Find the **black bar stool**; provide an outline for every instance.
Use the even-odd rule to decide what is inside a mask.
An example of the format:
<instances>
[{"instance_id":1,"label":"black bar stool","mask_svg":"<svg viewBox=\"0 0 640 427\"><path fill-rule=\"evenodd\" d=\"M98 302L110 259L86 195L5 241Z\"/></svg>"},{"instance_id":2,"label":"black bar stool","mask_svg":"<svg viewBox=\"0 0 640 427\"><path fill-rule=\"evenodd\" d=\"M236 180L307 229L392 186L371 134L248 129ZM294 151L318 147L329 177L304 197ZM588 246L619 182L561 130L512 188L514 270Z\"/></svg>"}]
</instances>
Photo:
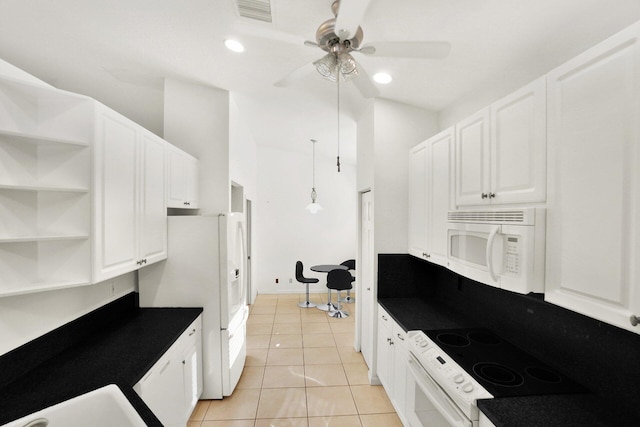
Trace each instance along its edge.
<instances>
[{"instance_id":1,"label":"black bar stool","mask_svg":"<svg viewBox=\"0 0 640 427\"><path fill-rule=\"evenodd\" d=\"M341 263L340 265L347 267L349 271L355 271L356 267L356 264L355 259L350 259ZM349 289L348 288L346 297L341 300L341 302L345 302L349 304L354 302L354 298L351 295L351 289ZM352 274L351 282L353 283L356 279Z\"/></svg>"},{"instance_id":2,"label":"black bar stool","mask_svg":"<svg viewBox=\"0 0 640 427\"><path fill-rule=\"evenodd\" d=\"M306 285L306 301L298 303L298 306L302 308L312 308L317 305L309 301L309 283L318 283L320 279L314 278L308 278L304 277L303 272L303 263L300 261L296 261L296 270L295 272L297 281Z\"/></svg>"},{"instance_id":3,"label":"black bar stool","mask_svg":"<svg viewBox=\"0 0 640 427\"><path fill-rule=\"evenodd\" d=\"M337 300L338 304L335 310L329 310L328 315L337 318L344 318L349 316L349 314L342 310L340 295L341 291L352 289L352 275L346 270L333 270L328 273L327 280L327 288L336 290L338 292L338 296Z\"/></svg>"}]
</instances>

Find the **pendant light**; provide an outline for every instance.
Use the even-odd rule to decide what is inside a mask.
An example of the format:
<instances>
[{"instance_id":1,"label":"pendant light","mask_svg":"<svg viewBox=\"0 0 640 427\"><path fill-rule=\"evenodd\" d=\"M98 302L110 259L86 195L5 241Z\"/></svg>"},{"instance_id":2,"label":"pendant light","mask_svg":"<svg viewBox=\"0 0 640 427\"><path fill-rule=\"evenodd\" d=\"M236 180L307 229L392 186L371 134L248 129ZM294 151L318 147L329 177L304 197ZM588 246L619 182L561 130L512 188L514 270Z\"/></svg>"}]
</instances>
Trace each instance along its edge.
<instances>
[{"instance_id":1,"label":"pendant light","mask_svg":"<svg viewBox=\"0 0 640 427\"><path fill-rule=\"evenodd\" d=\"M312 170L312 183L311 200L312 200L310 204L306 206L306 209L310 211L310 213L314 214L323 209L321 205L316 202L317 194L315 188L315 143L318 141L311 139L313 145Z\"/></svg>"}]
</instances>

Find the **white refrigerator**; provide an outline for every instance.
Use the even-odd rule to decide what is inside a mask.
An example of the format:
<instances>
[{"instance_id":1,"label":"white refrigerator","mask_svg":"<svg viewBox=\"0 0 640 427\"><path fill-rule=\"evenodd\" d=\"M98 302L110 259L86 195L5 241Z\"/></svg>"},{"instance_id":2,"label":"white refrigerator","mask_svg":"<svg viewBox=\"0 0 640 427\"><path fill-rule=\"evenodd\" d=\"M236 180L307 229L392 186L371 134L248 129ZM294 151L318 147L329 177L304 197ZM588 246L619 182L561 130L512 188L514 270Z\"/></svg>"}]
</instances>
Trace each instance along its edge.
<instances>
[{"instance_id":1,"label":"white refrigerator","mask_svg":"<svg viewBox=\"0 0 640 427\"><path fill-rule=\"evenodd\" d=\"M202 360L203 384L202 399L220 399L231 394L237 384L243 369L246 357L246 323L248 316L248 307L246 303L246 244L244 215L240 213L226 213L212 216L168 216L168 257L165 261L148 266L139 270L140 307L203 307L203 351Z\"/></svg>"}]
</instances>

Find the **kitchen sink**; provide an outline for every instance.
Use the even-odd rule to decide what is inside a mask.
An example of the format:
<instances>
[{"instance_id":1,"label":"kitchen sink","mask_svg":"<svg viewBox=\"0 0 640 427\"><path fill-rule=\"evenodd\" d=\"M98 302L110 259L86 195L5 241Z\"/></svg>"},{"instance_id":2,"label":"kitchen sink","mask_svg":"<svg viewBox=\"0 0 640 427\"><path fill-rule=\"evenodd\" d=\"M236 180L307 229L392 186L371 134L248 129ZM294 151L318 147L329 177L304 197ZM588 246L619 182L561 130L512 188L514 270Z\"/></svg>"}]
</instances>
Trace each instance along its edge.
<instances>
[{"instance_id":1,"label":"kitchen sink","mask_svg":"<svg viewBox=\"0 0 640 427\"><path fill-rule=\"evenodd\" d=\"M88 426L97 427L145 427L146 425L133 407L115 384L111 384L36 412L5 425L1 427L84 427Z\"/></svg>"}]
</instances>

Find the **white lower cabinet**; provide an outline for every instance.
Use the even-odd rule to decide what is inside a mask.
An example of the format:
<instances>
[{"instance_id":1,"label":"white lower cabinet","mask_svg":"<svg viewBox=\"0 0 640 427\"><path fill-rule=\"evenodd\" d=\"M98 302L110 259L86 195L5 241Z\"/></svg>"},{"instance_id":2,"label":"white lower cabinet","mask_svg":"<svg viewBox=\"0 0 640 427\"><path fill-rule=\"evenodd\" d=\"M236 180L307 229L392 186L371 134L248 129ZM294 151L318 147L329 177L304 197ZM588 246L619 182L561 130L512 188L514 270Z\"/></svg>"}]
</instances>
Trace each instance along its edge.
<instances>
[{"instance_id":1,"label":"white lower cabinet","mask_svg":"<svg viewBox=\"0 0 640 427\"><path fill-rule=\"evenodd\" d=\"M202 366L201 362L202 352L201 336L202 326L202 316L199 316L133 388L165 427L185 427L188 420L195 406L202 391Z\"/></svg>"},{"instance_id":2,"label":"white lower cabinet","mask_svg":"<svg viewBox=\"0 0 640 427\"><path fill-rule=\"evenodd\" d=\"M377 348L377 375L402 422L406 425L406 383L408 364L408 349L406 341L406 333L389 315L379 304L378 307L378 325Z\"/></svg>"}]
</instances>

